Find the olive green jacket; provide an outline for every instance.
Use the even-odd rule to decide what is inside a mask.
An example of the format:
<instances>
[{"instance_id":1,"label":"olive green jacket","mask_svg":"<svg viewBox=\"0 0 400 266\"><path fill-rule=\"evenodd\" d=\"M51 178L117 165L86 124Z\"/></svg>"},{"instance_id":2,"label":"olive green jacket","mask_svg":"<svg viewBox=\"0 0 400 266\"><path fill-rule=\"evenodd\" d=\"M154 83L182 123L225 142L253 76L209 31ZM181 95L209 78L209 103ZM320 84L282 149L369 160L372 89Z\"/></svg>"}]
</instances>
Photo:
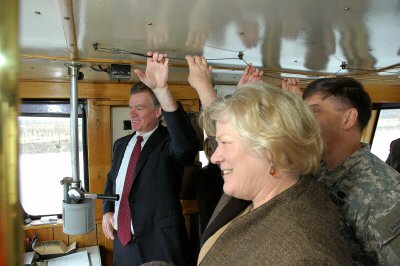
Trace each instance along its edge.
<instances>
[{"instance_id":1,"label":"olive green jacket","mask_svg":"<svg viewBox=\"0 0 400 266\"><path fill-rule=\"evenodd\" d=\"M225 231L217 240L205 256L200 265L320 265L351 265L352 263L349 250L339 231L339 218L336 208L330 199L326 191L314 180L308 176L303 176L298 183L258 208L234 220ZM220 222L232 215L232 210L238 211L245 208L248 203L234 198L227 199L223 197L219 203L213 216L203 236L202 243L226 222Z\"/></svg>"}]
</instances>

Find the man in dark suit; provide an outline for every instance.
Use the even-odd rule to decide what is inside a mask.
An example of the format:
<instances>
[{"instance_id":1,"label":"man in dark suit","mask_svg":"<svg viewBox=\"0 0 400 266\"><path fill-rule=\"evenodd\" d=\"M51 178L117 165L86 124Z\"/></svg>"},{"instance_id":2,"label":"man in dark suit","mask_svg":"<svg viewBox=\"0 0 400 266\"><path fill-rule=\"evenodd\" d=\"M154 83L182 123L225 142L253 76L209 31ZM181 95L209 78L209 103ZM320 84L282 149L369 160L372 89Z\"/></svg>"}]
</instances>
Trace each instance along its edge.
<instances>
[{"instance_id":1,"label":"man in dark suit","mask_svg":"<svg viewBox=\"0 0 400 266\"><path fill-rule=\"evenodd\" d=\"M386 161L386 163L396 170L396 171L400 172L400 138L393 140L390 145L390 152Z\"/></svg>"},{"instance_id":2,"label":"man in dark suit","mask_svg":"<svg viewBox=\"0 0 400 266\"><path fill-rule=\"evenodd\" d=\"M168 59L166 54L153 53L149 52L148 57L146 71L134 70L143 83L138 83L132 88L129 103L130 110L129 115L134 133L116 140L113 149L113 159L112 166L107 179L105 193L116 193L121 196L119 201L115 202L105 201L103 207L103 230L106 237L114 240L114 265L138 265L153 261L162 261L179 265L190 265L189 245L179 196L184 165L193 161L199 146L195 133L188 118L181 105L178 105L167 85L168 71ZM133 156L137 153L135 145L141 147L134 170L130 170ZM131 188L126 189L130 172L134 173ZM167 128L159 123L162 113L168 126ZM128 223L128 236L122 232L126 227ZM126 213L126 208L129 215L121 215Z\"/></svg>"}]
</instances>

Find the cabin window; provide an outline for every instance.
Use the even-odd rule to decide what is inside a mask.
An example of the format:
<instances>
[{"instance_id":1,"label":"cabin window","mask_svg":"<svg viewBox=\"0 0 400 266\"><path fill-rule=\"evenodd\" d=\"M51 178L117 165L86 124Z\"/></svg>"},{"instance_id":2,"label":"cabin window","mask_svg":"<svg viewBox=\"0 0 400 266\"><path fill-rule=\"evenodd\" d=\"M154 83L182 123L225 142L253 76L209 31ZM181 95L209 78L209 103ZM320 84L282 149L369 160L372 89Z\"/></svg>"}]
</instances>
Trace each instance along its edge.
<instances>
[{"instance_id":1,"label":"cabin window","mask_svg":"<svg viewBox=\"0 0 400 266\"><path fill-rule=\"evenodd\" d=\"M400 137L400 107L395 109L383 109L379 110L378 118L376 127L371 148L371 152L378 156L381 160L386 161L389 154L390 143L394 140Z\"/></svg>"},{"instance_id":2,"label":"cabin window","mask_svg":"<svg viewBox=\"0 0 400 266\"><path fill-rule=\"evenodd\" d=\"M23 208L26 213L32 216L38 216L62 213L63 187L59 182L65 177L72 176L70 125L70 106L69 102L23 102L21 105L21 112L18 119L19 127L19 168L20 200ZM87 167L86 136L86 127L85 104L80 102L78 111L79 153L79 165L80 179L83 187L88 189Z\"/></svg>"}]
</instances>

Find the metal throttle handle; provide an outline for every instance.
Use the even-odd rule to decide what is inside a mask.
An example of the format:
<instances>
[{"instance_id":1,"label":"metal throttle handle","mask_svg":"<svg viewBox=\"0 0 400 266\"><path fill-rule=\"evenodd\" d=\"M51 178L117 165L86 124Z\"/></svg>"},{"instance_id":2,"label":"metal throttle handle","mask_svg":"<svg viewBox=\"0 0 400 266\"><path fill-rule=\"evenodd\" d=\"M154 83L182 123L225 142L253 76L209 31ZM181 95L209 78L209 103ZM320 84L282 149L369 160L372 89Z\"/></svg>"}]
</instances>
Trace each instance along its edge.
<instances>
[{"instance_id":1,"label":"metal throttle handle","mask_svg":"<svg viewBox=\"0 0 400 266\"><path fill-rule=\"evenodd\" d=\"M120 194L98 194L88 193L84 193L84 197L86 198L97 199L102 199L114 201L118 201L120 196L118 195Z\"/></svg>"}]
</instances>

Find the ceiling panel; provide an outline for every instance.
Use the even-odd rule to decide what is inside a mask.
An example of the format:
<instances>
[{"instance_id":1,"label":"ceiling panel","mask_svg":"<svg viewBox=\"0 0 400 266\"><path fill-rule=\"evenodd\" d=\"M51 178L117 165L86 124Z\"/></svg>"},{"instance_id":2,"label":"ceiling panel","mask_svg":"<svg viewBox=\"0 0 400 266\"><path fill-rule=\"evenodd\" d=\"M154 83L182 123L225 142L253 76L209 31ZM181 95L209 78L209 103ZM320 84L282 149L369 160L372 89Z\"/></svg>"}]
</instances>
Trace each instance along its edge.
<instances>
[{"instance_id":1,"label":"ceiling panel","mask_svg":"<svg viewBox=\"0 0 400 266\"><path fill-rule=\"evenodd\" d=\"M19 34L21 53L23 54L36 55L61 56L68 56L67 48L61 21L56 2L53 0L24 0L20 2L20 13L19 17L20 30Z\"/></svg>"},{"instance_id":2,"label":"ceiling panel","mask_svg":"<svg viewBox=\"0 0 400 266\"><path fill-rule=\"evenodd\" d=\"M88 80L108 81L107 73L95 73L90 69L90 65L107 67L110 63L129 63L136 67L143 67L146 58L129 53L142 54L149 50L166 52L169 56L177 59L170 61L174 67L170 77L173 82L186 82L187 70L184 58L187 54L202 55L209 59L209 63L219 69L214 77L216 83L236 83L245 65L250 63L265 70L267 81L278 82L285 76L296 76L306 79L335 74L354 75L358 78L367 81L385 77L385 82L399 83L400 41L400 0L394 0L339 0L335 1L319 0L179 0L121 0L117 1L101 0L57 0L22 0L20 6L20 36L22 64L28 64L30 67L23 67L21 77L63 78L56 75L59 71L50 69L54 64L43 67L49 71L34 72L41 67L31 67L46 61L36 59L65 60L61 65L70 59L63 29L63 9L72 7L77 48L75 61L85 65L81 68ZM102 52L93 48L95 42L98 48L110 49ZM374 73L385 67L379 75Z\"/></svg>"}]
</instances>

